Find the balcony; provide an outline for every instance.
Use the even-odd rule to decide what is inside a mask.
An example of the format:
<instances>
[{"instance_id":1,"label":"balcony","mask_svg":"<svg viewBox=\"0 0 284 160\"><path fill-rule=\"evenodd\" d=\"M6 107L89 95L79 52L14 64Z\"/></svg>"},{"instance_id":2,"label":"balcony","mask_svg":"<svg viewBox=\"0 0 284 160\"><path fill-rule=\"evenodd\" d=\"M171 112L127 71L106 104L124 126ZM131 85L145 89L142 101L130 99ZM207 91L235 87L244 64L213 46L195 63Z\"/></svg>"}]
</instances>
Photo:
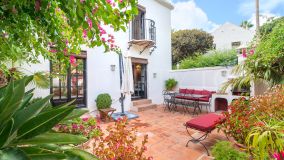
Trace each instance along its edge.
<instances>
[{"instance_id":1,"label":"balcony","mask_svg":"<svg viewBox=\"0 0 284 160\"><path fill-rule=\"evenodd\" d=\"M155 21L154 21L150 19L136 19L134 20L133 20L129 27L129 48L129 50L132 45L137 45L143 47L143 48L140 52L140 54L144 52L147 48L151 48L150 54L153 52L156 47L156 30Z\"/></svg>"}]
</instances>

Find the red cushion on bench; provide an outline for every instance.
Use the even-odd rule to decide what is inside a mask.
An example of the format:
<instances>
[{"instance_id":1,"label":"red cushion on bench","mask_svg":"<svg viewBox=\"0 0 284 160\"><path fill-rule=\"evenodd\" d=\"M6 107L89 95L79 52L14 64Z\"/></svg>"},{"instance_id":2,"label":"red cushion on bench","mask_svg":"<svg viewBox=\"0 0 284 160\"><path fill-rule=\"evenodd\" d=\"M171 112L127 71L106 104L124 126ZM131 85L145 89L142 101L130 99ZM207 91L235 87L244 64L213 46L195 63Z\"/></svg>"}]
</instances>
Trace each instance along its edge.
<instances>
[{"instance_id":1,"label":"red cushion on bench","mask_svg":"<svg viewBox=\"0 0 284 160\"><path fill-rule=\"evenodd\" d=\"M193 89L187 89L186 92L186 94L193 94L195 90Z\"/></svg>"},{"instance_id":2,"label":"red cushion on bench","mask_svg":"<svg viewBox=\"0 0 284 160\"><path fill-rule=\"evenodd\" d=\"M179 93L186 94L186 90L188 89L181 89L180 87L179 92Z\"/></svg>"},{"instance_id":3,"label":"red cushion on bench","mask_svg":"<svg viewBox=\"0 0 284 160\"><path fill-rule=\"evenodd\" d=\"M192 128L201 131L206 132L210 132L215 129L216 125L222 122L224 118L222 115L218 115L214 113L209 113L211 114L202 115L198 117L192 119L187 122L186 123L185 125L190 128Z\"/></svg>"},{"instance_id":4,"label":"red cushion on bench","mask_svg":"<svg viewBox=\"0 0 284 160\"><path fill-rule=\"evenodd\" d=\"M194 93L192 94L202 95L202 92L204 91L200 90L194 90Z\"/></svg>"},{"instance_id":5,"label":"red cushion on bench","mask_svg":"<svg viewBox=\"0 0 284 160\"><path fill-rule=\"evenodd\" d=\"M200 100L198 101L205 102L209 102L209 97L203 97L198 99Z\"/></svg>"}]
</instances>

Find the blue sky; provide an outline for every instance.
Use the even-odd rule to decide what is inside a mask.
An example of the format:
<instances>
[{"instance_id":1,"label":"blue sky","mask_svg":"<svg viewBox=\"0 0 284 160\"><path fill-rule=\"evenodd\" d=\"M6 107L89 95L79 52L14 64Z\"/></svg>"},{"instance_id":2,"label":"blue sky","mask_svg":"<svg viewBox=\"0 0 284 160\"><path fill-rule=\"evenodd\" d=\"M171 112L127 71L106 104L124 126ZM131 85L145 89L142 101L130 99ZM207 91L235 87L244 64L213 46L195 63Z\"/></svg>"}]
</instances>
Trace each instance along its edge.
<instances>
[{"instance_id":1,"label":"blue sky","mask_svg":"<svg viewBox=\"0 0 284 160\"><path fill-rule=\"evenodd\" d=\"M255 0L170 0L175 5L175 9L172 13L172 27L176 29L185 29L200 28L207 31L211 31L220 25L226 22L230 22L238 25L244 20L248 20L255 24L254 14L255 12ZM261 23L265 22L266 17L276 16L284 16L284 0L260 0L260 14L263 15L261 19ZM181 21L177 18L180 17Z\"/></svg>"}]
</instances>

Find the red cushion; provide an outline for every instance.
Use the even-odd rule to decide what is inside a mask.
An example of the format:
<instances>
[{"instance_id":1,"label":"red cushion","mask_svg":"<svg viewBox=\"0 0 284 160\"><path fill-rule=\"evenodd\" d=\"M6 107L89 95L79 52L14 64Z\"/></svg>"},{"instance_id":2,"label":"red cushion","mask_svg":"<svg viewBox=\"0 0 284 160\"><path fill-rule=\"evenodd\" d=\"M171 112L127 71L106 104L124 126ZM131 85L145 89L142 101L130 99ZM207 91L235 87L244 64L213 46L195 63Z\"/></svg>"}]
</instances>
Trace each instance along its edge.
<instances>
[{"instance_id":1,"label":"red cushion","mask_svg":"<svg viewBox=\"0 0 284 160\"><path fill-rule=\"evenodd\" d=\"M202 95L202 92L204 91L200 90L194 90L194 94L201 95Z\"/></svg>"},{"instance_id":2,"label":"red cushion","mask_svg":"<svg viewBox=\"0 0 284 160\"><path fill-rule=\"evenodd\" d=\"M198 117L192 119L187 122L186 121L186 126L190 128L192 128L201 131L206 132L210 132L215 129L216 125L223 122L224 117L222 115L218 115L214 113L209 113L211 114L202 115Z\"/></svg>"},{"instance_id":3,"label":"red cushion","mask_svg":"<svg viewBox=\"0 0 284 160\"><path fill-rule=\"evenodd\" d=\"M175 96L175 98L182 99L184 99L185 96L177 95L179 96Z\"/></svg>"},{"instance_id":4,"label":"red cushion","mask_svg":"<svg viewBox=\"0 0 284 160\"><path fill-rule=\"evenodd\" d=\"M212 93L211 92L207 90L203 90L202 93L202 95L211 95Z\"/></svg>"},{"instance_id":5,"label":"red cushion","mask_svg":"<svg viewBox=\"0 0 284 160\"><path fill-rule=\"evenodd\" d=\"M195 90L193 89L187 89L186 92L186 94L193 94Z\"/></svg>"},{"instance_id":6,"label":"red cushion","mask_svg":"<svg viewBox=\"0 0 284 160\"><path fill-rule=\"evenodd\" d=\"M188 89L179 89L179 93L186 94L186 90Z\"/></svg>"},{"instance_id":7,"label":"red cushion","mask_svg":"<svg viewBox=\"0 0 284 160\"><path fill-rule=\"evenodd\" d=\"M200 100L198 101L205 102L209 102L209 97L203 97L198 99Z\"/></svg>"}]
</instances>

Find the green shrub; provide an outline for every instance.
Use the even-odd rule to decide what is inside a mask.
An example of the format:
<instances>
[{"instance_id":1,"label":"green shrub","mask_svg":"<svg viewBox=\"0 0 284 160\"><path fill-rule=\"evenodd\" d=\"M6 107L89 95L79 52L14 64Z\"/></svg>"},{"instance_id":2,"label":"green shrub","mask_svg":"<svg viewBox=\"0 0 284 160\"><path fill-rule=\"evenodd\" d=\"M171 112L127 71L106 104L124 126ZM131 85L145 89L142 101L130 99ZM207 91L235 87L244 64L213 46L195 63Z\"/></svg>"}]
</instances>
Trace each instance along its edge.
<instances>
[{"instance_id":1,"label":"green shrub","mask_svg":"<svg viewBox=\"0 0 284 160\"><path fill-rule=\"evenodd\" d=\"M232 66L237 65L238 61L237 52L234 50L230 50L228 51L212 51L209 53L204 55L198 54L198 55L194 57L190 57L186 58L180 62L180 69L200 68L205 67L224 66Z\"/></svg>"},{"instance_id":2,"label":"green shrub","mask_svg":"<svg viewBox=\"0 0 284 160\"><path fill-rule=\"evenodd\" d=\"M71 102L55 108L49 108L47 105L52 96L50 95L41 99L35 99L32 104L30 102L33 96L33 90L25 92L27 86L32 81L33 77L31 76L14 81L9 82L6 86L0 88L0 160L15 160L44 159L76 159L89 160L96 159L94 156L84 151L77 148L73 148L72 146L84 143L89 140L81 136L63 133L58 133L53 131L52 128L60 122L79 117L86 112L74 110L75 106L70 106Z\"/></svg>"},{"instance_id":3,"label":"green shrub","mask_svg":"<svg viewBox=\"0 0 284 160\"><path fill-rule=\"evenodd\" d=\"M216 160L244 160L248 159L248 155L246 153L242 152L239 151L234 148L233 147L231 143L226 141L221 141L217 143L213 146L212 153L213 157L214 156Z\"/></svg>"},{"instance_id":4,"label":"green shrub","mask_svg":"<svg viewBox=\"0 0 284 160\"><path fill-rule=\"evenodd\" d=\"M177 83L178 83L175 79L171 78L165 81L165 86L166 90L172 90L175 86L176 88Z\"/></svg>"},{"instance_id":5,"label":"green shrub","mask_svg":"<svg viewBox=\"0 0 284 160\"><path fill-rule=\"evenodd\" d=\"M96 103L97 107L99 110L102 109L110 108L111 104L112 104L112 100L110 95L106 93L102 94L99 94L96 100Z\"/></svg>"}]
</instances>

